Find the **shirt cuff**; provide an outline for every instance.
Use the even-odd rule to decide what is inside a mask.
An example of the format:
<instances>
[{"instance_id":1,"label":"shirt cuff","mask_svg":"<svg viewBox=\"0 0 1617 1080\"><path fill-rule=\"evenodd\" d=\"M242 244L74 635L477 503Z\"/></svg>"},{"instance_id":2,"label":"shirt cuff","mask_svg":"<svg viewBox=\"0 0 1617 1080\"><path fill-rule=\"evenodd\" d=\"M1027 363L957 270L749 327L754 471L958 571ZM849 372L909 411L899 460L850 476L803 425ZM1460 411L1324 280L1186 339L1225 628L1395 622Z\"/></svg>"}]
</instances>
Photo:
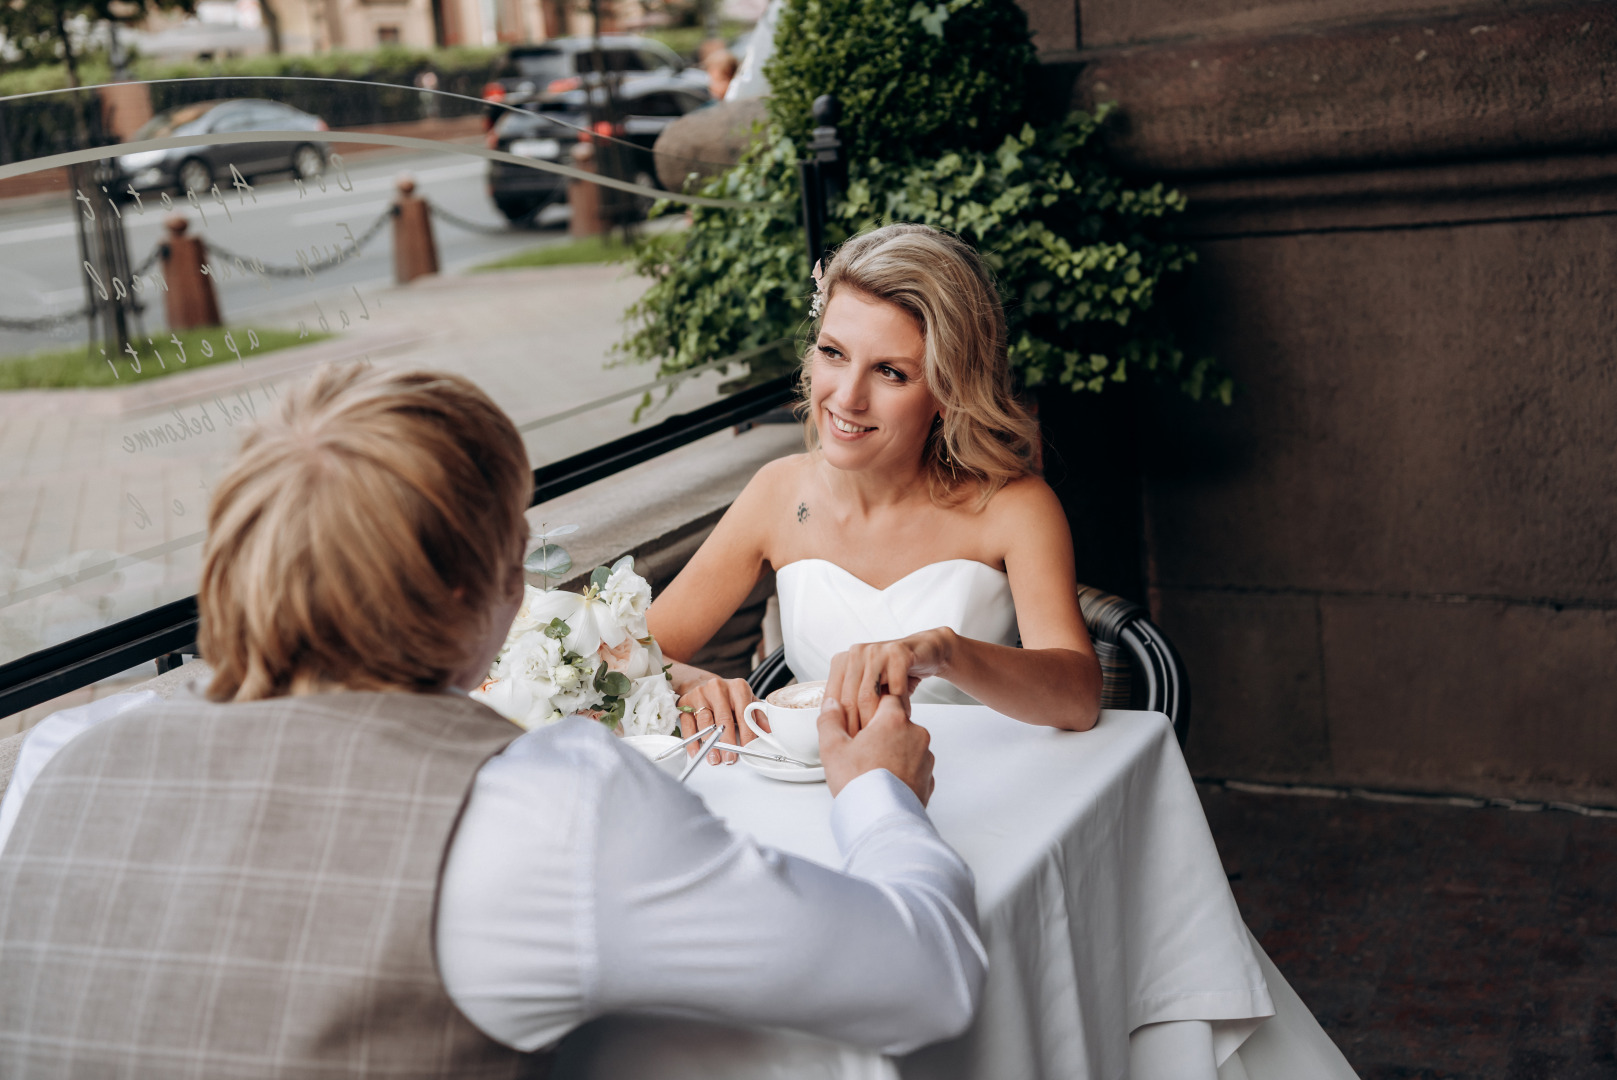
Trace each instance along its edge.
<instances>
[{"instance_id":1,"label":"shirt cuff","mask_svg":"<svg viewBox=\"0 0 1617 1080\"><path fill-rule=\"evenodd\" d=\"M932 826L919 799L911 789L887 769L877 769L859 775L845 785L833 801L831 827L840 852L847 853L862 835L880 821L896 816L904 816L920 819L930 831Z\"/></svg>"}]
</instances>

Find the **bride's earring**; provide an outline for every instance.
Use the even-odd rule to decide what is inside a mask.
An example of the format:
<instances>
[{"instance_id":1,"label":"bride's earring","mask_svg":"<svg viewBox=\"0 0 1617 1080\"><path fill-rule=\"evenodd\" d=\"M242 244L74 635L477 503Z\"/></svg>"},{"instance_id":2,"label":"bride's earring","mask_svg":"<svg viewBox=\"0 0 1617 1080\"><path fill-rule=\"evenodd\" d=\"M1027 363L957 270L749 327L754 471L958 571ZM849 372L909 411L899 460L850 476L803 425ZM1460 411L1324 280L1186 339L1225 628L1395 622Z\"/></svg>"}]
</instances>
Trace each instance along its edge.
<instances>
[{"instance_id":1,"label":"bride's earring","mask_svg":"<svg viewBox=\"0 0 1617 1080\"><path fill-rule=\"evenodd\" d=\"M940 413L935 419L933 426L933 435L937 442L937 455L940 462L948 468L952 476L956 475L955 464L950 453L947 441L944 435L942 417Z\"/></svg>"}]
</instances>

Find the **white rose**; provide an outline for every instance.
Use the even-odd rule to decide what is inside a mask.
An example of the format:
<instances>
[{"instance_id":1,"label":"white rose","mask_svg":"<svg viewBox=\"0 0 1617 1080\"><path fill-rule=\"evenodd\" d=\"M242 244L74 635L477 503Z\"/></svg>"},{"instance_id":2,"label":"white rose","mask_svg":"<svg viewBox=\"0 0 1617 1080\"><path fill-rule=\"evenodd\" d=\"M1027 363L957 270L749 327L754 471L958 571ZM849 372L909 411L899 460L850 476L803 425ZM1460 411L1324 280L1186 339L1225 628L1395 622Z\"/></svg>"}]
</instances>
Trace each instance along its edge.
<instances>
[{"instance_id":1,"label":"white rose","mask_svg":"<svg viewBox=\"0 0 1617 1080\"><path fill-rule=\"evenodd\" d=\"M632 680L661 673L665 662L660 650L653 638L637 639L629 636L616 648L610 650L603 648L599 656L602 661L606 662L610 670L620 672Z\"/></svg>"},{"instance_id":2,"label":"white rose","mask_svg":"<svg viewBox=\"0 0 1617 1080\"><path fill-rule=\"evenodd\" d=\"M556 709L548 691L548 685L519 678L495 680L470 694L472 698L485 704L501 715L527 730L560 720L564 714Z\"/></svg>"},{"instance_id":3,"label":"white rose","mask_svg":"<svg viewBox=\"0 0 1617 1080\"><path fill-rule=\"evenodd\" d=\"M564 662L562 644L538 631L529 631L516 640L497 662L491 674L495 679L516 678L539 681L548 681L551 668Z\"/></svg>"},{"instance_id":4,"label":"white rose","mask_svg":"<svg viewBox=\"0 0 1617 1080\"><path fill-rule=\"evenodd\" d=\"M535 600L543 595L543 591L531 585L524 584L524 599L514 619L507 636L507 648L527 632L540 628L533 606Z\"/></svg>"},{"instance_id":5,"label":"white rose","mask_svg":"<svg viewBox=\"0 0 1617 1080\"><path fill-rule=\"evenodd\" d=\"M622 735L668 734L676 729L678 714L678 699L667 679L660 673L635 680L630 693L625 700L625 710L620 730Z\"/></svg>"},{"instance_id":6,"label":"white rose","mask_svg":"<svg viewBox=\"0 0 1617 1080\"><path fill-rule=\"evenodd\" d=\"M546 627L557 617L567 624L569 631L563 641L567 651L585 656L594 656L604 642L608 647L617 647L629 634L613 614L610 606L599 599L586 599L583 595L557 590L541 590L539 596L532 601L531 609L540 627Z\"/></svg>"},{"instance_id":7,"label":"white rose","mask_svg":"<svg viewBox=\"0 0 1617 1080\"><path fill-rule=\"evenodd\" d=\"M600 598L611 610L616 619L637 638L647 636L645 614L651 603L652 592L648 582L633 571L631 557L626 556L612 567L612 571L601 591Z\"/></svg>"},{"instance_id":8,"label":"white rose","mask_svg":"<svg viewBox=\"0 0 1617 1080\"><path fill-rule=\"evenodd\" d=\"M549 682L553 683L561 692L572 692L578 689L582 681L581 675L576 666L569 664L559 664L550 668L547 677Z\"/></svg>"}]
</instances>

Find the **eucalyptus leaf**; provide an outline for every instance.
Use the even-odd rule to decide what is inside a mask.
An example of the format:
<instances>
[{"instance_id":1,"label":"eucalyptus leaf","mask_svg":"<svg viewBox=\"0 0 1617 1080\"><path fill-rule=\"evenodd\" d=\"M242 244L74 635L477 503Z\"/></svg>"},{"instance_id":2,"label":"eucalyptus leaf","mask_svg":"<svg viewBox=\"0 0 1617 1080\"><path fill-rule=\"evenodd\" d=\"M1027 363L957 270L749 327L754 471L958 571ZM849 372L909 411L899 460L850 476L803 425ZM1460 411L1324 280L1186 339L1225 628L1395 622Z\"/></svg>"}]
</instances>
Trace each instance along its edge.
<instances>
[{"instance_id":1,"label":"eucalyptus leaf","mask_svg":"<svg viewBox=\"0 0 1617 1080\"><path fill-rule=\"evenodd\" d=\"M603 566L598 566L591 572L590 584L598 589L604 588L611 574L611 570L607 567Z\"/></svg>"},{"instance_id":2,"label":"eucalyptus leaf","mask_svg":"<svg viewBox=\"0 0 1617 1080\"><path fill-rule=\"evenodd\" d=\"M625 555L611 565L610 569L613 574L626 569L633 571L634 555Z\"/></svg>"},{"instance_id":3,"label":"eucalyptus leaf","mask_svg":"<svg viewBox=\"0 0 1617 1080\"><path fill-rule=\"evenodd\" d=\"M558 545L543 543L529 554L523 563L524 569L531 573L542 575L548 577L559 577L569 572L573 565L570 554Z\"/></svg>"},{"instance_id":4,"label":"eucalyptus leaf","mask_svg":"<svg viewBox=\"0 0 1617 1080\"><path fill-rule=\"evenodd\" d=\"M556 640L561 640L568 636L572 631L569 625L559 617L552 619L550 623L543 628L543 635Z\"/></svg>"},{"instance_id":5,"label":"eucalyptus leaf","mask_svg":"<svg viewBox=\"0 0 1617 1080\"><path fill-rule=\"evenodd\" d=\"M577 532L581 526L577 524L566 524L554 527L542 526L536 535L543 538L549 538L570 535Z\"/></svg>"},{"instance_id":6,"label":"eucalyptus leaf","mask_svg":"<svg viewBox=\"0 0 1617 1080\"><path fill-rule=\"evenodd\" d=\"M609 671L598 681L597 689L608 696L623 697L629 694L633 688L631 680L621 672Z\"/></svg>"}]
</instances>

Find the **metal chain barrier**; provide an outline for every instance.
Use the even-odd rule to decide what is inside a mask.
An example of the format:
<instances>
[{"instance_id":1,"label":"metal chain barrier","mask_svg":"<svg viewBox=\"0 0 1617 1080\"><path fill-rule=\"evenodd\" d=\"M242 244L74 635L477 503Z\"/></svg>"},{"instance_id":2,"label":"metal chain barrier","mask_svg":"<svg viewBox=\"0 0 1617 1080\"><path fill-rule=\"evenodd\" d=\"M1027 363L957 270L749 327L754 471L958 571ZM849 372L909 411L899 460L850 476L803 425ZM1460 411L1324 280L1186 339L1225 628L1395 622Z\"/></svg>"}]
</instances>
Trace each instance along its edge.
<instances>
[{"instance_id":1,"label":"metal chain barrier","mask_svg":"<svg viewBox=\"0 0 1617 1080\"><path fill-rule=\"evenodd\" d=\"M331 269L359 253L395 215L395 208L391 204L356 238L352 245L332 257L294 266L277 266L240 254L211 241L206 242L210 255L226 260L239 262L251 271L278 278L294 278ZM19 332L35 332L48 331L75 321L86 319L93 313L92 305L86 303L70 311L35 317L11 317L0 315L0 329ZM159 241L137 267L132 270L132 276L145 276L167 252L167 245Z\"/></svg>"},{"instance_id":2,"label":"metal chain barrier","mask_svg":"<svg viewBox=\"0 0 1617 1080\"><path fill-rule=\"evenodd\" d=\"M226 260L238 261L252 272L278 278L294 278L324 271L335 267L361 252L367 243L392 219L396 212L394 206L389 205L353 242L350 246L325 259L289 266L279 266L265 263L259 259L238 254L210 240L205 241L209 254Z\"/></svg>"},{"instance_id":3,"label":"metal chain barrier","mask_svg":"<svg viewBox=\"0 0 1617 1080\"><path fill-rule=\"evenodd\" d=\"M72 311L29 318L16 318L0 316L0 329L24 332L48 331L68 323L88 318L91 313L91 306L87 303Z\"/></svg>"},{"instance_id":4,"label":"metal chain barrier","mask_svg":"<svg viewBox=\"0 0 1617 1080\"><path fill-rule=\"evenodd\" d=\"M139 277L146 275L160 258L165 257L168 249L166 244L160 241L153 246L151 251L143 261L132 271L132 275Z\"/></svg>"},{"instance_id":5,"label":"metal chain barrier","mask_svg":"<svg viewBox=\"0 0 1617 1080\"><path fill-rule=\"evenodd\" d=\"M93 306L87 302L72 310L43 316L19 318L0 316L0 329L24 332L48 331L72 322L89 318L94 312ZM166 244L158 241L143 261L131 271L131 277L142 277L147 274L166 251ZM134 296L126 298L133 305Z\"/></svg>"},{"instance_id":6,"label":"metal chain barrier","mask_svg":"<svg viewBox=\"0 0 1617 1080\"><path fill-rule=\"evenodd\" d=\"M423 197L432 215L458 228L481 235L496 236L510 236L512 231L509 226L491 226L461 217L441 207L434 201Z\"/></svg>"}]
</instances>

